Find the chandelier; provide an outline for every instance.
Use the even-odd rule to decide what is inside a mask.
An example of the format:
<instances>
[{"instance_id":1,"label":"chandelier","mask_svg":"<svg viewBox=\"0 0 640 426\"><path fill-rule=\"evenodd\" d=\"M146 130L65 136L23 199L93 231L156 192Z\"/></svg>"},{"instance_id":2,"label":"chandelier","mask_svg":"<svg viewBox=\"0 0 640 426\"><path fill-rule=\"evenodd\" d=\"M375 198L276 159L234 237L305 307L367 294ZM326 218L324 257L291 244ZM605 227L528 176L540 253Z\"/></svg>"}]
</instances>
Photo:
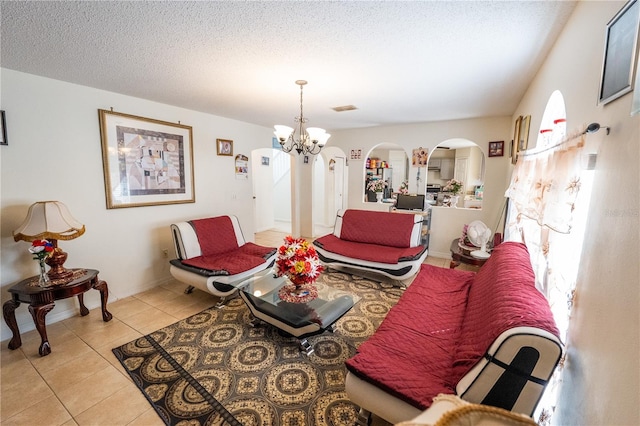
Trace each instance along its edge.
<instances>
[{"instance_id":1,"label":"chandelier","mask_svg":"<svg viewBox=\"0 0 640 426\"><path fill-rule=\"evenodd\" d=\"M305 129L304 125L307 121L303 114L303 87L308 82L304 80L297 80L295 83L300 86L300 115L294 119L298 127L298 133L296 136L296 129L282 125L274 125L274 133L278 140L284 152L290 152L295 149L300 154L315 154L319 153L326 143L330 136L323 128L311 127Z\"/></svg>"}]
</instances>

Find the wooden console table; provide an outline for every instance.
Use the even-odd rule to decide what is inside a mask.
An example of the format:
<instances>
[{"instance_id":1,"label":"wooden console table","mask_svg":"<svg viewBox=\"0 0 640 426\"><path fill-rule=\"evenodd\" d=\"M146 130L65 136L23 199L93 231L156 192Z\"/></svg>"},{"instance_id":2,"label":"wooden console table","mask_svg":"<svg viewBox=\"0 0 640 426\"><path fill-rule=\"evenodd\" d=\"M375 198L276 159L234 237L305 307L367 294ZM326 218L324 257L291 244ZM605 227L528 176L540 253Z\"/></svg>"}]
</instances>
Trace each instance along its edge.
<instances>
[{"instance_id":1,"label":"wooden console table","mask_svg":"<svg viewBox=\"0 0 640 426\"><path fill-rule=\"evenodd\" d=\"M60 283L53 282L49 287L39 287L38 282L39 276L30 277L9 288L12 298L3 304L3 314L5 321L13 334L8 346L12 350L19 348L22 343L14 312L21 303L29 303L28 309L33 318L36 327L41 337L41 344L39 348L40 357L48 355L51 351L46 332L45 316L54 308L54 301L77 296L80 306L80 315L85 316L90 313L83 301L83 294L90 289L100 290L103 322L109 322L112 318L112 314L107 311L108 287L106 282L98 278L99 271L90 269L74 269L71 281Z\"/></svg>"}]
</instances>

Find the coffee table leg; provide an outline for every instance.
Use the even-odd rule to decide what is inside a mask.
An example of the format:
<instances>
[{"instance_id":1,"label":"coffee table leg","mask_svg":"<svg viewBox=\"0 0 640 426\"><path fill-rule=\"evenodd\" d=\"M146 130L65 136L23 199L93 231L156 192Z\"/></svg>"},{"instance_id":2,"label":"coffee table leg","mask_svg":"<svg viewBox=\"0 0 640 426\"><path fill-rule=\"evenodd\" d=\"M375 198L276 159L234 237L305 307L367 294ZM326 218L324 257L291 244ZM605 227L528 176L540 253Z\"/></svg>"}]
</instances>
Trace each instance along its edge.
<instances>
[{"instance_id":1,"label":"coffee table leg","mask_svg":"<svg viewBox=\"0 0 640 426\"><path fill-rule=\"evenodd\" d=\"M8 345L8 349L15 350L21 346L21 339L19 329L16 321L15 314L15 310L21 303L12 299L4 303L3 308L3 315L6 323L12 332L13 336Z\"/></svg>"},{"instance_id":2,"label":"coffee table leg","mask_svg":"<svg viewBox=\"0 0 640 426\"><path fill-rule=\"evenodd\" d=\"M313 346L310 344L306 338L300 340L300 347L302 351L303 352L308 356L312 354L314 350Z\"/></svg>"},{"instance_id":3,"label":"coffee table leg","mask_svg":"<svg viewBox=\"0 0 640 426\"><path fill-rule=\"evenodd\" d=\"M460 262L453 260L451 260L449 268L452 269L453 269L459 266L460 264Z\"/></svg>"},{"instance_id":4,"label":"coffee table leg","mask_svg":"<svg viewBox=\"0 0 640 426\"><path fill-rule=\"evenodd\" d=\"M112 314L107 311L108 290L108 286L106 282L102 280L98 280L96 284L94 284L94 288L100 291L101 297L101 304L103 321L106 322L110 321L112 318Z\"/></svg>"},{"instance_id":5,"label":"coffee table leg","mask_svg":"<svg viewBox=\"0 0 640 426\"><path fill-rule=\"evenodd\" d=\"M39 348L39 355L44 356L50 354L51 350L46 331L46 327L45 318L47 313L53 309L55 303L49 303L49 304L34 306L29 304L29 310L33 318L36 327L41 337L41 344Z\"/></svg>"}]
</instances>

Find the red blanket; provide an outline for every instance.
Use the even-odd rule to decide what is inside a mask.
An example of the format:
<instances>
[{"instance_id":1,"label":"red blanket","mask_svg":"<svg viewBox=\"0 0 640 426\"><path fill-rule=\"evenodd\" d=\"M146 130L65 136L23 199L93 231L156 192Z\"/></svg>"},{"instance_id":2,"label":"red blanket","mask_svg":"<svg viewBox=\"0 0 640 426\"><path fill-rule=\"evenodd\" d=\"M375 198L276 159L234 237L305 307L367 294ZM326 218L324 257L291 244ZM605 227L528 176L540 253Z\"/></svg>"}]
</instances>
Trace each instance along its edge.
<instances>
[{"instance_id":1,"label":"red blanket","mask_svg":"<svg viewBox=\"0 0 640 426\"><path fill-rule=\"evenodd\" d=\"M195 230L201 250L203 256L215 255L228 252L239 247L231 219L227 216L221 216L212 218L194 220L190 221Z\"/></svg>"},{"instance_id":2,"label":"red blanket","mask_svg":"<svg viewBox=\"0 0 640 426\"><path fill-rule=\"evenodd\" d=\"M466 302L468 289L474 273L465 271L445 269L423 264L416 278L403 295L399 301L390 311L374 335L360 346L357 354L346 362L347 368L357 376L367 381L421 409L425 409L431 405L433 397L440 393L454 393L456 382L452 380L453 350L459 334Z\"/></svg>"},{"instance_id":3,"label":"red blanket","mask_svg":"<svg viewBox=\"0 0 640 426\"><path fill-rule=\"evenodd\" d=\"M453 380L457 382L476 364L496 338L503 332L514 327L536 327L547 331L559 338L559 333L547 300L535 287L535 278L531 265L527 248L523 243L507 242L496 247L489 259L477 274L470 289L464 321L459 342L456 346L456 360L454 365Z\"/></svg>"},{"instance_id":4,"label":"red blanket","mask_svg":"<svg viewBox=\"0 0 640 426\"><path fill-rule=\"evenodd\" d=\"M182 263L189 266L214 271L227 272L222 275L235 275L252 269L264 263L266 257L275 250L273 248L260 246L249 242L238 248L226 253L204 256L200 256L189 259L183 260Z\"/></svg>"},{"instance_id":5,"label":"red blanket","mask_svg":"<svg viewBox=\"0 0 640 426\"><path fill-rule=\"evenodd\" d=\"M328 234L315 240L313 244L330 252L351 258L387 264L397 264L400 260L413 259L421 254L425 248L424 246L400 248L398 247L382 246L377 244L366 243L351 241L344 241L332 234ZM398 214L395 216L407 216Z\"/></svg>"},{"instance_id":6,"label":"red blanket","mask_svg":"<svg viewBox=\"0 0 640 426\"><path fill-rule=\"evenodd\" d=\"M340 235L340 239L348 241L394 247L407 248L410 246L411 236L415 219L414 215L392 213L349 209L344 212L342 219L342 225Z\"/></svg>"}]
</instances>

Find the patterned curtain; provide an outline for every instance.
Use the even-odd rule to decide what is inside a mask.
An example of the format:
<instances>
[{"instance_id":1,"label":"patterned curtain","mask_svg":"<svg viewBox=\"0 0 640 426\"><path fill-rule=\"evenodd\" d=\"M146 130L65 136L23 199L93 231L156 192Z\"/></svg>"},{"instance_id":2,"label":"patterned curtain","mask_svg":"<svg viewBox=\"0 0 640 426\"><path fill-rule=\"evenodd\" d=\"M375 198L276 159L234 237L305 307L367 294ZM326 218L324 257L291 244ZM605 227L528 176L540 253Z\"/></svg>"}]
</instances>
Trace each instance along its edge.
<instances>
[{"instance_id":1,"label":"patterned curtain","mask_svg":"<svg viewBox=\"0 0 640 426\"><path fill-rule=\"evenodd\" d=\"M584 145L584 136L580 134L567 138L556 146L535 151L525 151L519 158L514 170L510 186L505 194L512 202L518 213L537 222L541 227L545 227L560 233L570 233L575 204L581 185L580 181L582 149Z\"/></svg>"},{"instance_id":2,"label":"patterned curtain","mask_svg":"<svg viewBox=\"0 0 640 426\"><path fill-rule=\"evenodd\" d=\"M582 164L584 137L582 133L566 136L558 145L526 151L519 156L509 187L505 195L510 201L504 240L523 241L529 250L538 288L548 299L563 341L566 345L566 333L568 329L585 229L592 174L585 171ZM547 389L537 411L540 425L548 424L555 409L556 399L562 376L563 360Z\"/></svg>"}]
</instances>

